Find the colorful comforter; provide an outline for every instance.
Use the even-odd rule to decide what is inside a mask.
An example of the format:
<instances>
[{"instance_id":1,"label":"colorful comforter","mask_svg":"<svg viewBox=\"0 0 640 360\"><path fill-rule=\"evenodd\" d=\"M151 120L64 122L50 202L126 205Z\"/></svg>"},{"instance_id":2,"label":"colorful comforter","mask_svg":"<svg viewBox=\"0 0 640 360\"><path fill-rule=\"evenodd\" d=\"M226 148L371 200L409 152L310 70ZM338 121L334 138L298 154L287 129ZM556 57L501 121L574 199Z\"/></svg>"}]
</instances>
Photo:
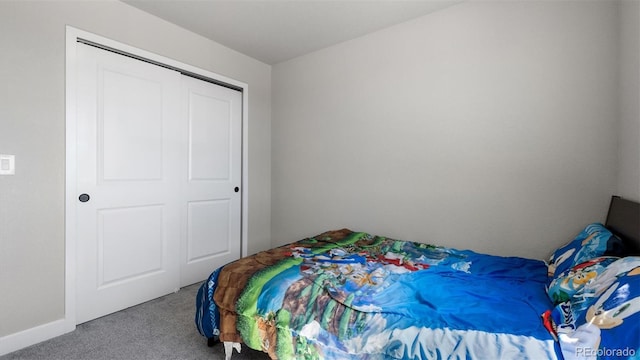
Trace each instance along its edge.
<instances>
[{"instance_id":1,"label":"colorful comforter","mask_svg":"<svg viewBox=\"0 0 640 360\"><path fill-rule=\"evenodd\" d=\"M542 261L511 257L500 257L418 243L397 240L344 229L327 233L242 259L216 270L202 286L198 293L196 322L199 330L206 337L219 336L221 341L243 342L251 348L267 352L274 359L435 359L445 358L512 359L555 359L557 351L554 340L543 324L540 315L553 306L546 293L547 267Z\"/></svg>"}]
</instances>

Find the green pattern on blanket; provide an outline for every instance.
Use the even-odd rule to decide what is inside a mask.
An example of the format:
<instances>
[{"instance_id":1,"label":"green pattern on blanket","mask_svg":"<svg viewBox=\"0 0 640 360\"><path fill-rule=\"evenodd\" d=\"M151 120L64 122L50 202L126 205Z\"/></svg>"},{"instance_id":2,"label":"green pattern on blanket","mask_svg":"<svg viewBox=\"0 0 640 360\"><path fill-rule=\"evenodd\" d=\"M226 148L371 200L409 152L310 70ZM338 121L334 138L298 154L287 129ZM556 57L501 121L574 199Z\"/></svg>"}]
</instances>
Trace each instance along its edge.
<instances>
[{"instance_id":1,"label":"green pattern on blanket","mask_svg":"<svg viewBox=\"0 0 640 360\"><path fill-rule=\"evenodd\" d=\"M244 291L238 300L236 306L236 311L238 315L237 324L238 331L242 336L245 343L250 347L255 349L260 348L264 348L264 334L260 334L260 328L261 322L255 320L260 317L257 308L257 300L260 295L265 284L277 275L294 266L299 266L302 262L302 258L286 258L275 265L264 269L253 276L248 282ZM369 234L361 233L353 233L341 240L334 242L330 242L325 245L313 248L311 252L315 254L322 254L334 248L347 247L355 243ZM304 291L311 291L312 296L309 302L312 305L316 300L318 295L322 290L323 279L320 279L309 288ZM290 320L304 323L314 315L310 306L309 311L305 319L297 318ZM307 240L310 243L317 243L317 239L311 238Z\"/></svg>"}]
</instances>

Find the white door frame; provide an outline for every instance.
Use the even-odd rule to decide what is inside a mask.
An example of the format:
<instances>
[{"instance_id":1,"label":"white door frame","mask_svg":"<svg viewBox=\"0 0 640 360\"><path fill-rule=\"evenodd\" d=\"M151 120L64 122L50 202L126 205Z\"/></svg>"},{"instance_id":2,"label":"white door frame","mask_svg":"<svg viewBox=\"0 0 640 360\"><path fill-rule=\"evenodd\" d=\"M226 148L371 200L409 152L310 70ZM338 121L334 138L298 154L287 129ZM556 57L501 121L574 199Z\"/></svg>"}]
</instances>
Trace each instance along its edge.
<instances>
[{"instance_id":1,"label":"white door frame","mask_svg":"<svg viewBox=\"0 0 640 360\"><path fill-rule=\"evenodd\" d=\"M69 332L75 330L76 324L76 248L77 234L76 229L77 183L76 179L77 165L77 159L76 139L77 133L76 100L77 85L76 72L77 58L76 51L79 39L85 40L116 51L144 59L192 74L215 82L229 85L242 90L242 185L241 192L242 198L241 209L241 256L247 256L248 214L248 85L215 73L186 64L97 35L67 25L66 30L66 156L65 207L65 305L64 332Z\"/></svg>"}]
</instances>

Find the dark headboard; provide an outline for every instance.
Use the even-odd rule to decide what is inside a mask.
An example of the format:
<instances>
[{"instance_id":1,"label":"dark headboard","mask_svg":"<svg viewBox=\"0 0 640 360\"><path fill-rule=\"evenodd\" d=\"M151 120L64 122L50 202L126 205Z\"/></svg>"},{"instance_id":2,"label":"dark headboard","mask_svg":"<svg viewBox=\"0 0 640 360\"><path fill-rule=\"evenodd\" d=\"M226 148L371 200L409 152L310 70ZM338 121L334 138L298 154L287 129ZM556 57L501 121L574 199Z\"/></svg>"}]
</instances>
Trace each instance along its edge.
<instances>
[{"instance_id":1,"label":"dark headboard","mask_svg":"<svg viewBox=\"0 0 640 360\"><path fill-rule=\"evenodd\" d=\"M610 205L605 226L621 238L627 250L628 255L640 255L640 204L632 201L623 199L618 196L613 196Z\"/></svg>"}]
</instances>

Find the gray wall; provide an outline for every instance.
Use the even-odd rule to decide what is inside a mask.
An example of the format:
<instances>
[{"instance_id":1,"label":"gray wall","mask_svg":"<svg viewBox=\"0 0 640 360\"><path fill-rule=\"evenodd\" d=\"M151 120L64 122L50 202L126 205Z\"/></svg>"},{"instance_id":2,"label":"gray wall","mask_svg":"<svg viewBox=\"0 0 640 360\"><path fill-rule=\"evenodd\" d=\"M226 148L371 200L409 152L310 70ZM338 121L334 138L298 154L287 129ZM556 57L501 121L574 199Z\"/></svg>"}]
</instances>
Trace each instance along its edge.
<instances>
[{"instance_id":1,"label":"gray wall","mask_svg":"<svg viewBox=\"0 0 640 360\"><path fill-rule=\"evenodd\" d=\"M270 165L271 67L117 1L83 2L26 2L0 1L0 130L0 154L16 154L16 176L0 176L0 337L62 318L64 314L64 267L65 107L65 25L70 25L247 83L249 88L249 171L251 176L249 186L249 254L270 247Z\"/></svg>"},{"instance_id":2,"label":"gray wall","mask_svg":"<svg viewBox=\"0 0 640 360\"><path fill-rule=\"evenodd\" d=\"M329 229L343 227L401 238L493 253L538 258L546 257L554 247L570 239L589 221L603 221L610 198L617 188L618 130L618 11L616 2L481 2L468 2L277 65L273 67L272 146L272 240L275 246Z\"/></svg>"},{"instance_id":3,"label":"gray wall","mask_svg":"<svg viewBox=\"0 0 640 360\"><path fill-rule=\"evenodd\" d=\"M619 9L620 13L620 104L619 145L618 192L621 196L640 202L640 40L640 0L626 0L621 2Z\"/></svg>"}]
</instances>

